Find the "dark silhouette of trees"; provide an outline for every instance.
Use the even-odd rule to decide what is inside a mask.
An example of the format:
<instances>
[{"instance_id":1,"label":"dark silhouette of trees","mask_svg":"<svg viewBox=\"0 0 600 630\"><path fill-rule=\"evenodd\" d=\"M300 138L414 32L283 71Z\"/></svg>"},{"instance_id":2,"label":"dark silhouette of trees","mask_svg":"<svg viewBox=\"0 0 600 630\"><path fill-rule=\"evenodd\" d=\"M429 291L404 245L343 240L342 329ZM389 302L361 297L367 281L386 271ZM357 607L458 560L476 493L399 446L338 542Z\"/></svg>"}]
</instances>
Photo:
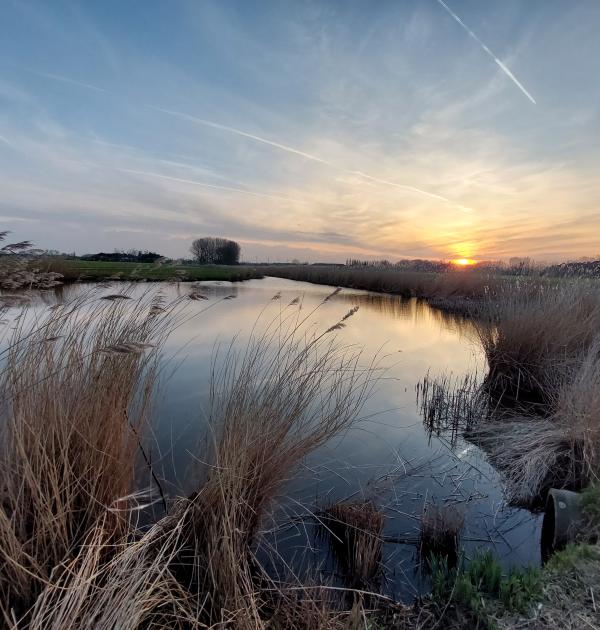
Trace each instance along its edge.
<instances>
[{"instance_id":1,"label":"dark silhouette of trees","mask_svg":"<svg viewBox=\"0 0 600 630\"><path fill-rule=\"evenodd\" d=\"M227 239L216 237L205 237L194 240L190 248L190 251L198 263L203 264L216 264L231 265L238 264L240 255L241 248L237 242Z\"/></svg>"},{"instance_id":2,"label":"dark silhouette of trees","mask_svg":"<svg viewBox=\"0 0 600 630\"><path fill-rule=\"evenodd\" d=\"M117 251L110 253L102 252L81 256L82 260L92 261L115 262L123 262L154 263L163 257L157 253L149 251L133 250L128 251Z\"/></svg>"}]
</instances>

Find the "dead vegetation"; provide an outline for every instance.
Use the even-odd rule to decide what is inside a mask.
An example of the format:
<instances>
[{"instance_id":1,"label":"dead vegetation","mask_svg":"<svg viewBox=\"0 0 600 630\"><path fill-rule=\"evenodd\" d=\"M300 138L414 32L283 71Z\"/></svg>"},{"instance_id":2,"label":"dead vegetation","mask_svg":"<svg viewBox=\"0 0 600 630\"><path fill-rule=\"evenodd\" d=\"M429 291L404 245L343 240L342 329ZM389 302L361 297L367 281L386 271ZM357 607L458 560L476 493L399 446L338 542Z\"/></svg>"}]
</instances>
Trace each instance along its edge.
<instances>
[{"instance_id":1,"label":"dead vegetation","mask_svg":"<svg viewBox=\"0 0 600 630\"><path fill-rule=\"evenodd\" d=\"M285 278L293 280L399 295L403 297L416 297L429 299L434 305L456 311L474 313L486 299L501 292L504 286L512 285L516 280L502 277L498 274L474 269L469 270L465 269L437 273L375 268L357 268L328 265L278 265L262 268L265 275Z\"/></svg>"},{"instance_id":2,"label":"dead vegetation","mask_svg":"<svg viewBox=\"0 0 600 630\"><path fill-rule=\"evenodd\" d=\"M430 432L462 433L485 450L496 467L506 475L508 498L515 503L529 505L541 502L546 492L551 486L579 489L596 480L600 471L600 336L600 289L595 281L581 281L536 287L528 284L522 292L517 288L506 293L501 300L490 300L487 309L487 323L478 323L480 339L488 360L489 372L482 382L472 378L459 383L447 377L431 380L428 376L419 387L424 421Z\"/></svg>"},{"instance_id":3,"label":"dead vegetation","mask_svg":"<svg viewBox=\"0 0 600 630\"><path fill-rule=\"evenodd\" d=\"M91 531L99 525L115 542L128 530L129 505L134 501L132 484L139 431L148 413L155 367L153 348L144 354L136 350L151 339L157 344L166 330L165 319L149 316L152 300L137 302L137 316L117 305L94 301L87 305L83 299L53 311L40 322L21 316L9 343L0 377L0 397L3 409L3 435L0 465L2 472L2 509L0 513L0 552L4 558L0 575L3 618L25 613L48 582L65 568L63 564L86 544ZM120 348L129 344L137 345L135 353Z\"/></svg>"},{"instance_id":4,"label":"dead vegetation","mask_svg":"<svg viewBox=\"0 0 600 630\"><path fill-rule=\"evenodd\" d=\"M2 508L0 512L0 609L5 626L33 628L109 628L234 626L238 628L301 627L300 618L310 627L337 627L365 611L340 608L308 587L291 588L268 577L256 556L262 542L262 529L280 489L306 455L353 424L374 384L374 365L362 365L360 351L338 345L332 333L338 324L321 334L307 327L311 313L304 314L295 306L273 320L264 333L254 335L243 350L232 345L214 363L208 447L198 456L204 462L201 481L195 494L172 501L167 515L145 532L137 528L136 516L139 501L148 501L148 493L136 492L135 473L152 396L161 345L174 324L174 307L150 297L135 299L126 292L106 301L95 292L51 311L40 319L21 317L8 347L0 382L5 428L2 456ZM352 310L337 323L344 325L356 310Z\"/></svg>"},{"instance_id":5,"label":"dead vegetation","mask_svg":"<svg viewBox=\"0 0 600 630\"><path fill-rule=\"evenodd\" d=\"M324 509L320 518L322 525L322 535L327 537L335 558L339 565L347 585L352 588L371 590L376 587L380 576L383 535L385 516L371 501L356 501L354 502L337 502Z\"/></svg>"},{"instance_id":6,"label":"dead vegetation","mask_svg":"<svg viewBox=\"0 0 600 630\"><path fill-rule=\"evenodd\" d=\"M424 507L421 519L419 543L419 554L426 567L432 558L444 559L449 567L455 567L458 557L460 534L464 524L464 514L455 505L438 505L433 502L428 502Z\"/></svg>"}]
</instances>

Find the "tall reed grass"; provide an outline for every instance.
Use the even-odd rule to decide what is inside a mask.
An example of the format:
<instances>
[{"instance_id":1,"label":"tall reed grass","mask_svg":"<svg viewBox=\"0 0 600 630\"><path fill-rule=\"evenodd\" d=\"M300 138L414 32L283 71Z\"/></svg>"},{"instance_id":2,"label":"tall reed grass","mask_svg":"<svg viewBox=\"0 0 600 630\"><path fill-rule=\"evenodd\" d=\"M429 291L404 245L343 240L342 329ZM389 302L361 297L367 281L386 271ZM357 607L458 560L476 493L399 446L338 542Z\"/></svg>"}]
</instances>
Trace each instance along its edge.
<instances>
[{"instance_id":1,"label":"tall reed grass","mask_svg":"<svg viewBox=\"0 0 600 630\"><path fill-rule=\"evenodd\" d=\"M442 306L450 310L473 312L478 309L482 301L501 292L503 287L513 285L516 279L501 276L490 272L475 270L456 270L443 273L434 273L372 268L362 269L322 265L286 265L261 268L265 275L285 278L293 280L399 295L403 297L412 297L427 298L435 305Z\"/></svg>"},{"instance_id":2,"label":"tall reed grass","mask_svg":"<svg viewBox=\"0 0 600 630\"><path fill-rule=\"evenodd\" d=\"M253 336L241 354L230 347L220 365L214 365L210 419L210 440L203 480L197 493L180 504L174 513L181 531L177 544L179 551L174 571L180 581L202 600L208 623L217 623L236 615L237 626L257 627L261 618L260 600L256 597L257 585L254 574L266 576L259 568L255 553L260 541L260 528L282 484L308 454L349 427L356 418L373 385L372 366L361 366L359 349L338 346L331 333L351 315L352 311L323 333L312 332L304 325L310 318L293 305L283 319L275 319L264 333Z\"/></svg>"},{"instance_id":3,"label":"tall reed grass","mask_svg":"<svg viewBox=\"0 0 600 630\"><path fill-rule=\"evenodd\" d=\"M262 333L254 332L244 349L233 344L214 360L207 444L196 453L202 464L199 486L191 496L171 498L166 516L146 530L139 529L136 518L138 503L147 496L137 492L136 471L155 386L161 346L174 325L175 308L147 295L136 300L126 293L107 295L94 292L32 320L23 315L8 343L0 383L4 427L2 457L2 502L0 512L0 610L5 626L35 629L175 627L186 628L224 627L249 628L292 627L302 618L312 627L338 627L353 611L340 611L305 587L288 589L265 572L258 558L270 512L282 488L305 456L352 425L376 382L374 364L363 365L359 349L339 345L334 335L356 311L352 309L322 333L309 327L313 313L300 310L297 299L281 310Z\"/></svg>"},{"instance_id":4,"label":"tall reed grass","mask_svg":"<svg viewBox=\"0 0 600 630\"><path fill-rule=\"evenodd\" d=\"M158 305L154 299L138 299L134 305L126 304L129 300L104 300L96 298L80 299L52 310L40 319L31 319L26 312L22 313L8 342L0 377L0 400L2 407L0 546L0 612L8 623L28 611L41 591L68 567L69 562L87 542L91 533L98 527L110 533L109 540L116 541L128 530L129 507L132 500L134 467L140 431L148 413L155 373L157 353L155 349L168 330L167 317L151 313Z\"/></svg>"},{"instance_id":5,"label":"tall reed grass","mask_svg":"<svg viewBox=\"0 0 600 630\"><path fill-rule=\"evenodd\" d=\"M447 377L432 381L426 378L419 391L423 397L422 407L426 424L432 431L447 431L450 427L455 435L458 427L487 451L493 462L505 475L509 500L528 505L541 501L545 493L551 486L578 489L596 480L600 472L600 285L594 280L561 280L552 284L518 284L488 301L477 324L480 339L490 370L480 387L467 379L463 384L450 381Z\"/></svg>"}]
</instances>

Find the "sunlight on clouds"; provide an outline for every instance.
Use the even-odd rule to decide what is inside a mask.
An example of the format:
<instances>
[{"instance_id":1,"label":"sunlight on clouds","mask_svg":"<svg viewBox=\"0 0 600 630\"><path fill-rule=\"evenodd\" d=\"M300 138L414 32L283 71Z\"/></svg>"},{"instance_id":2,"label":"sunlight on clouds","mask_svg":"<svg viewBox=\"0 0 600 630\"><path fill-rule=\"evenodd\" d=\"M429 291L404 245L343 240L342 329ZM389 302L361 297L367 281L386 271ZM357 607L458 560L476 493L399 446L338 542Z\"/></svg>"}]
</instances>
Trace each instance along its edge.
<instances>
[{"instance_id":1,"label":"sunlight on clouds","mask_svg":"<svg viewBox=\"0 0 600 630\"><path fill-rule=\"evenodd\" d=\"M241 240L255 253L301 251L312 259L344 260L348 256L443 258L465 260L529 255L559 260L599 252L600 157L595 143L600 123L593 107L600 97L600 86L582 77L592 76L592 59L600 53L600 44L593 38L600 16L585 9L554 6L536 20L525 6L518 9L473 5L455 15L453 3L381 6L347 11L299 6L265 13L266 25L209 1L162 17L181 40L148 49L148 41L160 42L152 6L148 10L149 41L136 32L126 42L112 20L98 18L93 7L70 16L78 28L65 28L50 4L27 8L37 35L24 58L7 70L0 84L0 182L3 192L0 207L7 226L44 246L71 250L65 225L81 228L80 246L86 250L112 248L111 233L132 238L131 246L154 247L173 257L185 254L185 240L200 234L217 234ZM567 98L555 76L557 68L579 100ZM64 46L51 61L40 53L58 41ZM4 40L0 46L8 60L15 54L14 42ZM27 234L11 217L33 222ZM18 10L6 16L19 32ZM562 73L563 59L579 73ZM552 24L566 22L570 27L557 33ZM267 41L261 29L268 27L274 36ZM536 94L537 107L522 97ZM493 16L496 26L491 39L489 21Z\"/></svg>"}]
</instances>

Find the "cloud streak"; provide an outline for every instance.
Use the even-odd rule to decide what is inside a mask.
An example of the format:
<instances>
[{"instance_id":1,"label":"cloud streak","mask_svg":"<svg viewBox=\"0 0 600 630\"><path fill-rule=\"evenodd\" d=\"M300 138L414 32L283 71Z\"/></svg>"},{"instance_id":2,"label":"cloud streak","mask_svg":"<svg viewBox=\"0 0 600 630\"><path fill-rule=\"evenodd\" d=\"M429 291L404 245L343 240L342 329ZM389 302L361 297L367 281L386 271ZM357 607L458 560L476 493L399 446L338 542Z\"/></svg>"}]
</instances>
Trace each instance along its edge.
<instances>
[{"instance_id":1,"label":"cloud streak","mask_svg":"<svg viewBox=\"0 0 600 630\"><path fill-rule=\"evenodd\" d=\"M180 112L160 108L152 106L147 106L154 110L192 122L201 125L227 132L261 143L265 144L286 152L297 155L309 160L317 162L348 174L356 176L376 183L401 189L410 192L425 196L453 205L462 209L471 210L443 196L412 186L389 181L375 177L361 171L347 169L336 164L330 161L287 145L267 139L257 135L246 132L242 130Z\"/></svg>"},{"instance_id":2,"label":"cloud streak","mask_svg":"<svg viewBox=\"0 0 600 630\"><path fill-rule=\"evenodd\" d=\"M267 198L280 201L284 201L298 203L308 203L305 201L282 196L248 190L239 188L224 186L182 178L152 172L121 168L117 168L116 170L123 173L132 174L153 178L194 185L206 188L238 193L256 197Z\"/></svg>"},{"instance_id":3,"label":"cloud streak","mask_svg":"<svg viewBox=\"0 0 600 630\"><path fill-rule=\"evenodd\" d=\"M457 14L453 12L443 0L436 0L454 19L483 49L494 61L504 73L520 90L533 104L537 104L535 99L523 85L515 76L512 72L490 49L461 19Z\"/></svg>"},{"instance_id":4,"label":"cloud streak","mask_svg":"<svg viewBox=\"0 0 600 630\"><path fill-rule=\"evenodd\" d=\"M37 71L32 69L28 69L28 71L41 77L57 81L84 88L101 93L110 94L108 90L91 84L78 81L64 76L51 73Z\"/></svg>"},{"instance_id":5,"label":"cloud streak","mask_svg":"<svg viewBox=\"0 0 600 630\"><path fill-rule=\"evenodd\" d=\"M456 207L464 211L471 211L472 209L458 203L444 196L413 186L382 179L368 174L362 171L348 169L323 158L279 142L226 125L198 117L182 112L161 108L151 105L146 105L149 109L179 118L200 125L240 136L253 141L264 144L285 152L296 155L308 160L319 163L345 173L383 185L392 187L438 200ZM88 83L80 82L57 74L29 70L29 71L46 78L70 84L86 89L107 94L116 95L108 90ZM230 189L226 187L219 187L225 190L229 190L251 194L262 195L262 193L249 193L240 189Z\"/></svg>"}]
</instances>

